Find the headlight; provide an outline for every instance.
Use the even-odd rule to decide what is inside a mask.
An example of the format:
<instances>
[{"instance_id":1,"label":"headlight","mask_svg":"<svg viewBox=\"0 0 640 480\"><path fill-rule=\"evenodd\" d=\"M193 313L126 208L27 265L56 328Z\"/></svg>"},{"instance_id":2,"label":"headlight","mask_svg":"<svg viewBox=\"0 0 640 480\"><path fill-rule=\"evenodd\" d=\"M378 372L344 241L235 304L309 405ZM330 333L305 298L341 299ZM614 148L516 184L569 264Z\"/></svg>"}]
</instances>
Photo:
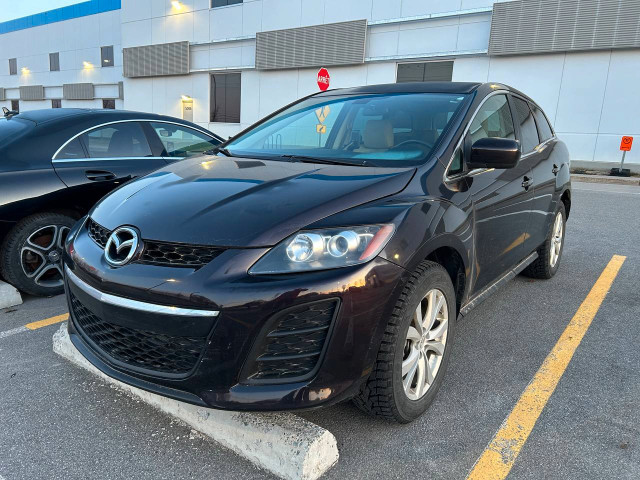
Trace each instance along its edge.
<instances>
[{"instance_id":1,"label":"headlight","mask_svg":"<svg viewBox=\"0 0 640 480\"><path fill-rule=\"evenodd\" d=\"M394 225L373 225L368 226L302 231L286 239L269 251L250 268L249 274L265 274L286 273L337 268L364 263L374 258L384 248L394 231Z\"/></svg>"}]
</instances>

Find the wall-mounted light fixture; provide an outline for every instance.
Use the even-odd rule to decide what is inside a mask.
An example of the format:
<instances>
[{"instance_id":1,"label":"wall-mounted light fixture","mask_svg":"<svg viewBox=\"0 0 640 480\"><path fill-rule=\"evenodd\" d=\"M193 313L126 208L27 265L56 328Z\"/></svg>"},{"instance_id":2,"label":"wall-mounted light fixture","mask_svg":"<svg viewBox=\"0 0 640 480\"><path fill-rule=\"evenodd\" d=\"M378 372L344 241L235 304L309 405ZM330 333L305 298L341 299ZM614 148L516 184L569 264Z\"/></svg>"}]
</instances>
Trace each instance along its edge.
<instances>
[{"instance_id":1,"label":"wall-mounted light fixture","mask_svg":"<svg viewBox=\"0 0 640 480\"><path fill-rule=\"evenodd\" d=\"M29 68L25 67L22 67L21 70L21 74L24 75L29 75L31 73Z\"/></svg>"},{"instance_id":2,"label":"wall-mounted light fixture","mask_svg":"<svg viewBox=\"0 0 640 480\"><path fill-rule=\"evenodd\" d=\"M189 121L193 121L193 98L188 95L181 95L182 105L182 119Z\"/></svg>"},{"instance_id":3,"label":"wall-mounted light fixture","mask_svg":"<svg viewBox=\"0 0 640 480\"><path fill-rule=\"evenodd\" d=\"M182 11L184 7L184 6L181 2L177 0L170 1L172 6L175 11Z\"/></svg>"},{"instance_id":4,"label":"wall-mounted light fixture","mask_svg":"<svg viewBox=\"0 0 640 480\"><path fill-rule=\"evenodd\" d=\"M85 61L83 61L83 68L87 70L95 68L94 67L94 66L91 62Z\"/></svg>"}]
</instances>

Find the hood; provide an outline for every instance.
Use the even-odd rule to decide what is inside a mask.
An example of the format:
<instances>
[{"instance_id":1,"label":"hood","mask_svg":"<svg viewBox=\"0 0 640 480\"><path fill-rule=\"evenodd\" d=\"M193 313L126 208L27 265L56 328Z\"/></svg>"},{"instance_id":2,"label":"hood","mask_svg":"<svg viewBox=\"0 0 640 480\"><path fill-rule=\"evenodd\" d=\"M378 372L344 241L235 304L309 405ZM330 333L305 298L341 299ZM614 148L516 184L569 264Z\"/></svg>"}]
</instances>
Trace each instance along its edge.
<instances>
[{"instance_id":1,"label":"hood","mask_svg":"<svg viewBox=\"0 0 640 480\"><path fill-rule=\"evenodd\" d=\"M402 191L414 174L415 168L385 168L313 164L220 157L197 157L178 162L125 185L104 198L95 208L90 216L98 223L111 230L123 225L136 226L144 239L171 242L232 247L261 247L272 246L305 226L333 214Z\"/></svg>"}]
</instances>

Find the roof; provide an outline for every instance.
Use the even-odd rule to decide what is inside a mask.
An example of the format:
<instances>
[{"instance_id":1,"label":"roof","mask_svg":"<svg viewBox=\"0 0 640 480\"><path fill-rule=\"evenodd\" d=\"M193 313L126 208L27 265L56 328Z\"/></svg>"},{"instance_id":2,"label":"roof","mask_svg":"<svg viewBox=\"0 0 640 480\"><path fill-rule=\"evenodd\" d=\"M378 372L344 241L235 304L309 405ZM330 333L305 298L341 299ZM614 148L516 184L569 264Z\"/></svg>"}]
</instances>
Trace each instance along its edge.
<instances>
[{"instance_id":1,"label":"roof","mask_svg":"<svg viewBox=\"0 0 640 480\"><path fill-rule=\"evenodd\" d=\"M28 16L15 19L0 23L0 34L31 28L57 22L110 11L121 9L121 0L90 0L84 2L71 5L47 11Z\"/></svg>"},{"instance_id":2,"label":"roof","mask_svg":"<svg viewBox=\"0 0 640 480\"><path fill-rule=\"evenodd\" d=\"M406 83L395 83L371 85L331 90L318 94L318 96L328 95L345 94L380 93L442 93L465 94L472 92L482 85L481 83L461 82L408 82Z\"/></svg>"},{"instance_id":3,"label":"roof","mask_svg":"<svg viewBox=\"0 0 640 480\"><path fill-rule=\"evenodd\" d=\"M45 109L25 111L12 116L12 118L19 118L23 120L28 120L38 125L46 123L66 121L72 120L74 122L90 121L98 124L102 122L106 122L133 119L167 121L181 124L212 134L208 129L188 121L179 118L157 114L115 109L92 109L70 108Z\"/></svg>"}]
</instances>

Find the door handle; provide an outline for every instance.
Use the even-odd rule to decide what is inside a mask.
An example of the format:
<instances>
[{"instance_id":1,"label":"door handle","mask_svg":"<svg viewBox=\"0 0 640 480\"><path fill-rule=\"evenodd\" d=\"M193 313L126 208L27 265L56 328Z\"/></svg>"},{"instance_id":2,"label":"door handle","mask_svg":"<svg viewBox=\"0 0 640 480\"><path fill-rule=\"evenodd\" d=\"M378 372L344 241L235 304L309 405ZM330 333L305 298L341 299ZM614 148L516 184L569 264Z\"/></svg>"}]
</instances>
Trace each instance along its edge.
<instances>
[{"instance_id":1,"label":"door handle","mask_svg":"<svg viewBox=\"0 0 640 480\"><path fill-rule=\"evenodd\" d=\"M553 164L552 172L555 176L559 172L559 168L557 164Z\"/></svg>"},{"instance_id":2,"label":"door handle","mask_svg":"<svg viewBox=\"0 0 640 480\"><path fill-rule=\"evenodd\" d=\"M107 171L94 170L90 170L85 172L86 178L92 181L106 181L115 179L116 175L114 173Z\"/></svg>"},{"instance_id":3,"label":"door handle","mask_svg":"<svg viewBox=\"0 0 640 480\"><path fill-rule=\"evenodd\" d=\"M523 179L522 186L525 190L529 190L528 189L533 183L533 179L526 176Z\"/></svg>"}]
</instances>

